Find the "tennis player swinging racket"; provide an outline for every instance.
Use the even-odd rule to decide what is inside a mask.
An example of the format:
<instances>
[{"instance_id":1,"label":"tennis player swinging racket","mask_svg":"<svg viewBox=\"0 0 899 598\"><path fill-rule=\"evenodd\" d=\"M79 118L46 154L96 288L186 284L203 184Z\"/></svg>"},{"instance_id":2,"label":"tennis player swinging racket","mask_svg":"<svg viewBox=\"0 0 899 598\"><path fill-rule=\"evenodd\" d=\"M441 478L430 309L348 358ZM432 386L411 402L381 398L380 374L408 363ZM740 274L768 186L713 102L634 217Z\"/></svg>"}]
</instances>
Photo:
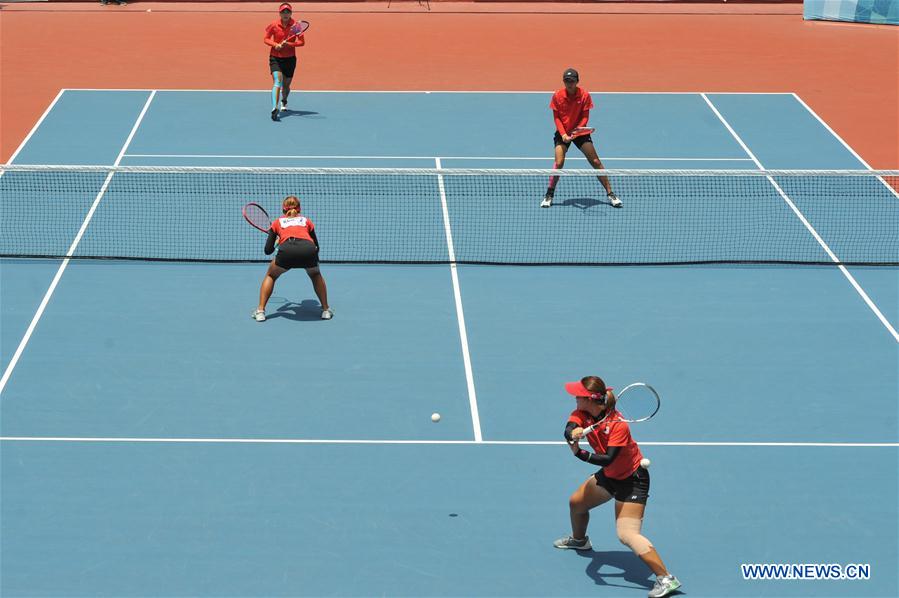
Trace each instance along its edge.
<instances>
[{"instance_id":1,"label":"tennis player swinging racket","mask_svg":"<svg viewBox=\"0 0 899 598\"><path fill-rule=\"evenodd\" d=\"M576 397L577 407L569 416L564 435L575 457L583 461L603 467L582 483L569 499L572 532L570 536L555 540L554 547L562 549L591 550L592 546L586 534L590 510L614 498L617 538L632 550L657 576L649 597L656 598L666 596L681 586L679 580L668 572L660 556L650 541L641 534L642 521L649 494L650 480L648 469L641 467L642 454L638 445L631 436L627 420L618 409L616 396L598 376L586 376L579 381L565 384L566 391ZM622 391L620 399L622 404L634 405L633 410L624 412L638 414L632 421L645 421L657 412L659 405L658 396L652 388L644 384L634 384ZM595 452L584 450L578 445L587 430L586 439Z\"/></svg>"},{"instance_id":2,"label":"tennis player swinging racket","mask_svg":"<svg viewBox=\"0 0 899 598\"><path fill-rule=\"evenodd\" d=\"M569 68L563 74L564 87L553 94L550 104L553 113L556 130L554 137L554 169L563 169L566 154L572 141L584 155L595 170L605 168L598 156L590 135L593 130L587 128L589 112L594 106L592 99L588 91L578 86L579 74L575 69ZM551 208L559 176L551 176L548 188L540 206L544 208ZM607 176L597 177L604 188L611 205L617 208L622 207L622 202L612 190Z\"/></svg>"}]
</instances>

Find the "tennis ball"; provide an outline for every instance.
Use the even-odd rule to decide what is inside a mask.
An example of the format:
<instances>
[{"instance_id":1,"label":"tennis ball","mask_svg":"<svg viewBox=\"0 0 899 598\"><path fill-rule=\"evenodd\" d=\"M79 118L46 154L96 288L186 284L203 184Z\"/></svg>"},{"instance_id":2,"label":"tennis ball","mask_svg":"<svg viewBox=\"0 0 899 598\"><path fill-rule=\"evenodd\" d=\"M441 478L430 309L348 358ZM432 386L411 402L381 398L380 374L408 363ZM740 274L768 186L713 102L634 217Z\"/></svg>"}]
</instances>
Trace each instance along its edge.
<instances>
[{"instance_id":1,"label":"tennis ball","mask_svg":"<svg viewBox=\"0 0 899 598\"><path fill-rule=\"evenodd\" d=\"M650 467L651 463L650 459L646 458L643 458L640 463L640 466L645 469L647 469Z\"/></svg>"},{"instance_id":2,"label":"tennis ball","mask_svg":"<svg viewBox=\"0 0 899 598\"><path fill-rule=\"evenodd\" d=\"M440 414L435 412L435 413L432 414L431 417L432 422L439 422L441 418Z\"/></svg>"}]
</instances>

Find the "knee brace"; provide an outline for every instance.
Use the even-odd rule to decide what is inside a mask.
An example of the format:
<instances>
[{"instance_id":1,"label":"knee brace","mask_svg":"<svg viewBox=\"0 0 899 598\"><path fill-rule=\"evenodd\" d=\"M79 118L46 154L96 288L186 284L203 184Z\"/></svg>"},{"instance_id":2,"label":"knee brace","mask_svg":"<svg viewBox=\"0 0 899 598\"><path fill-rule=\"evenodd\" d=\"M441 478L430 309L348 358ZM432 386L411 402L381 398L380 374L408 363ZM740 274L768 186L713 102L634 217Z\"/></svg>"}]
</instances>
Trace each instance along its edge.
<instances>
[{"instance_id":1,"label":"knee brace","mask_svg":"<svg viewBox=\"0 0 899 598\"><path fill-rule=\"evenodd\" d=\"M653 548L649 540L640 533L642 525L642 519L638 519L630 517L619 517L616 521L616 528L618 537L621 543L628 547L638 556L646 553Z\"/></svg>"},{"instance_id":2,"label":"knee brace","mask_svg":"<svg viewBox=\"0 0 899 598\"><path fill-rule=\"evenodd\" d=\"M278 105L277 105L282 83L281 80L281 73L276 71L277 72L272 73L274 82L271 94L272 100L272 108L273 112L278 109Z\"/></svg>"}]
</instances>

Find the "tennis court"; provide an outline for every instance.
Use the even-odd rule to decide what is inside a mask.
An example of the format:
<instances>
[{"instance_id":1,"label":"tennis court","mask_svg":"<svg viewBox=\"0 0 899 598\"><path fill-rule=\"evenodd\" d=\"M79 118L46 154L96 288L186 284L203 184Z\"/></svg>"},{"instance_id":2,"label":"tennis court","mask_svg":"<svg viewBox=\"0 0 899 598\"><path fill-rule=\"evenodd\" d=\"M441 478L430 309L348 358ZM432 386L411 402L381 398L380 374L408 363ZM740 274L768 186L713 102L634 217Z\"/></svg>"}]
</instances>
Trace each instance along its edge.
<instances>
[{"instance_id":1,"label":"tennis court","mask_svg":"<svg viewBox=\"0 0 899 598\"><path fill-rule=\"evenodd\" d=\"M897 445L897 268L888 267L717 265L619 267L325 264L335 319L322 323L307 277L293 272L280 279L264 325L249 318L264 269L260 264L4 259L2 263L3 595L640 596L652 585L649 571L616 537L610 508L593 513L591 553L553 550L552 540L568 532L567 496L593 470L570 458L560 433L571 406L561 384L595 372L617 387L638 379L653 383L663 396L662 412L633 431L652 463L653 489L644 528L690 596L895 596L896 530ZM61 90L10 163L160 166L543 168L551 165L545 93L295 92L276 153L266 128L265 92ZM794 94L709 93L594 93L600 154L608 168L767 169L863 169L866 165ZM84 252L121 233L153 252L157 231L210 228L231 243L263 244L235 210L194 198L176 206L144 200L118 212L115 173L104 192L104 176L88 177L82 195L34 209L66 211L60 238L72 244L93 201L98 203L78 245ZM566 238L550 221L587 218L601 229L641 234L632 214L648 209L623 193L624 209L608 207L597 192L540 211L540 194L506 206L509 213ZM739 564L759 562L870 563L871 579L808 584L742 580ZM447 252L438 196L422 195L389 215L413 241L438 238ZM897 223L899 200L882 184L873 214L857 214L878 234ZM449 229L461 231L503 217L503 204L475 213L449 198ZM324 251L359 231L340 229L340 214L320 207L316 222ZM397 139L392 132L410 118L430 124L430 134ZM500 111L521 125L498 136L483 134ZM330 201L325 187L304 209ZM374 233L361 239L374 252L382 241ZM122 222L141 213L148 230ZM486 248L505 239L477 234Z\"/></svg>"}]
</instances>

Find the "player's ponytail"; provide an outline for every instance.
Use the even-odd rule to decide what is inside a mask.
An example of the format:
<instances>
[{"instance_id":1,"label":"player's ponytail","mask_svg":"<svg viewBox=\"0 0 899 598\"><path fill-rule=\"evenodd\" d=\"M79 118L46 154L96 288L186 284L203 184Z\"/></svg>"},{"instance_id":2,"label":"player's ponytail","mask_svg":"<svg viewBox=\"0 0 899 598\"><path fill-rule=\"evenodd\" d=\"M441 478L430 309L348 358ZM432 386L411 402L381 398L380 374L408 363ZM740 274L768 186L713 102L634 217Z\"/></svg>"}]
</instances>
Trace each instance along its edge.
<instances>
[{"instance_id":1,"label":"player's ponytail","mask_svg":"<svg viewBox=\"0 0 899 598\"><path fill-rule=\"evenodd\" d=\"M605 413L610 414L615 411L616 407L617 399L615 395L611 389L607 389L605 403Z\"/></svg>"},{"instance_id":2,"label":"player's ponytail","mask_svg":"<svg viewBox=\"0 0 899 598\"><path fill-rule=\"evenodd\" d=\"M292 217L297 216L300 212L300 204L299 199L295 196L287 196L282 203L282 210L284 214L288 217Z\"/></svg>"}]
</instances>

